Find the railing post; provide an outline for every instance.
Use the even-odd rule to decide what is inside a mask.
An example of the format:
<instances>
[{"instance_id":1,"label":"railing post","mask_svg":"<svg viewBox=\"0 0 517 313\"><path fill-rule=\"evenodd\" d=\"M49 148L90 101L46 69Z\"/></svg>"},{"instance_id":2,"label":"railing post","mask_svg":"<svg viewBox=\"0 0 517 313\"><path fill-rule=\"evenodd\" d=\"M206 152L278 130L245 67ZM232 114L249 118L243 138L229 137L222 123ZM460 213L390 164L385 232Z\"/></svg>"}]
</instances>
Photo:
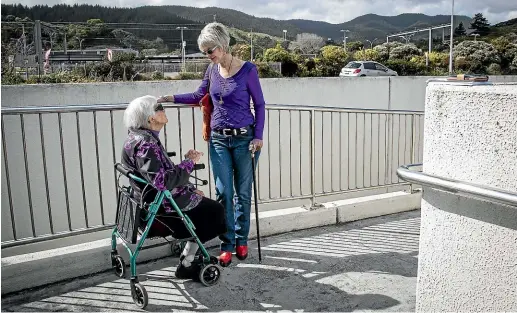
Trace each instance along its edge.
<instances>
[{"instance_id":1,"label":"railing post","mask_svg":"<svg viewBox=\"0 0 517 313\"><path fill-rule=\"evenodd\" d=\"M315 140L315 111L313 108L310 112L310 124L311 128L310 145L310 152L311 174L311 208L314 208L316 204L315 195Z\"/></svg>"},{"instance_id":2,"label":"railing post","mask_svg":"<svg viewBox=\"0 0 517 313\"><path fill-rule=\"evenodd\" d=\"M411 164L415 164L415 146L416 128L416 124L415 122L416 114L413 113L411 118L412 124L411 145L410 149L411 157ZM413 191L413 183L411 183L410 186L410 192L412 195Z\"/></svg>"}]
</instances>

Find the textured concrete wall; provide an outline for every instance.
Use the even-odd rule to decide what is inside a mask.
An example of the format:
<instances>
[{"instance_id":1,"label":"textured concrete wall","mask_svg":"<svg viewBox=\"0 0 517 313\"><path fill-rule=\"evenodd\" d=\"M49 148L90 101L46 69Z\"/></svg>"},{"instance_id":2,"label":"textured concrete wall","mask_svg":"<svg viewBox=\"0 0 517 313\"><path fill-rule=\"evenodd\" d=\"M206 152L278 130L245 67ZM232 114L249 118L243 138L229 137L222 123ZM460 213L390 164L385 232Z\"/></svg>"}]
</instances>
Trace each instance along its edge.
<instances>
[{"instance_id":1,"label":"textured concrete wall","mask_svg":"<svg viewBox=\"0 0 517 313\"><path fill-rule=\"evenodd\" d=\"M517 311L517 207L505 206L430 189L424 187L419 263L417 299L417 312L434 311ZM432 174L517 192L517 84L477 86L461 86L443 83L430 83L427 89L424 136L424 172Z\"/></svg>"},{"instance_id":2,"label":"textured concrete wall","mask_svg":"<svg viewBox=\"0 0 517 313\"><path fill-rule=\"evenodd\" d=\"M432 77L401 77L333 78L260 79L267 104L303 105L368 109L423 111L424 105L426 81ZM110 104L127 103L135 98L146 94L159 95L193 91L197 89L199 81L186 81L131 82L119 83L81 84L30 85L10 86L1 86L2 107L79 105L90 104ZM517 76L492 76L490 81L499 82L517 82Z\"/></svg>"}]
</instances>

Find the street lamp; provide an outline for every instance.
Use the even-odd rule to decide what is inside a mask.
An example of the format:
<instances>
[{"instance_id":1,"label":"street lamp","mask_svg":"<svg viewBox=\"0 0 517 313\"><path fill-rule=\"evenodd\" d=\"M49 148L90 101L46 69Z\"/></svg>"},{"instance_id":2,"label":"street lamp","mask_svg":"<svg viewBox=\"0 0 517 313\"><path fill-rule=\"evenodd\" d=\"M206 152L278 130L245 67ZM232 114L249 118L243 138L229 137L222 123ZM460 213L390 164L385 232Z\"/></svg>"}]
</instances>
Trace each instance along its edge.
<instances>
[{"instance_id":1,"label":"street lamp","mask_svg":"<svg viewBox=\"0 0 517 313\"><path fill-rule=\"evenodd\" d=\"M365 40L370 43L370 49L374 48L373 47L373 43L378 39L376 38L371 41L367 39Z\"/></svg>"},{"instance_id":2,"label":"street lamp","mask_svg":"<svg viewBox=\"0 0 517 313\"><path fill-rule=\"evenodd\" d=\"M451 74L452 76L453 70L453 38L454 28L453 24L454 14L454 0L452 0L451 16L451 20L450 40L450 47L449 66L449 74Z\"/></svg>"},{"instance_id":3,"label":"street lamp","mask_svg":"<svg viewBox=\"0 0 517 313\"><path fill-rule=\"evenodd\" d=\"M185 48L186 44L184 40L183 31L188 29L188 27L176 27L176 29L181 31L181 45L182 63L182 70L184 73L185 69Z\"/></svg>"},{"instance_id":4,"label":"street lamp","mask_svg":"<svg viewBox=\"0 0 517 313\"><path fill-rule=\"evenodd\" d=\"M287 30L283 30L284 40L285 41L287 41Z\"/></svg>"},{"instance_id":5,"label":"street lamp","mask_svg":"<svg viewBox=\"0 0 517 313\"><path fill-rule=\"evenodd\" d=\"M477 37L480 35L476 33L472 33L474 34L471 34L471 36L474 36L474 41L477 41Z\"/></svg>"},{"instance_id":6,"label":"street lamp","mask_svg":"<svg viewBox=\"0 0 517 313\"><path fill-rule=\"evenodd\" d=\"M348 37L346 35L347 32L351 32L348 30L341 30L342 33L343 31L344 41L344 51L347 52L346 41L346 40Z\"/></svg>"},{"instance_id":7,"label":"street lamp","mask_svg":"<svg viewBox=\"0 0 517 313\"><path fill-rule=\"evenodd\" d=\"M80 53L82 53L82 42L87 38L81 38L76 36L75 38L79 41L80 47Z\"/></svg>"}]
</instances>

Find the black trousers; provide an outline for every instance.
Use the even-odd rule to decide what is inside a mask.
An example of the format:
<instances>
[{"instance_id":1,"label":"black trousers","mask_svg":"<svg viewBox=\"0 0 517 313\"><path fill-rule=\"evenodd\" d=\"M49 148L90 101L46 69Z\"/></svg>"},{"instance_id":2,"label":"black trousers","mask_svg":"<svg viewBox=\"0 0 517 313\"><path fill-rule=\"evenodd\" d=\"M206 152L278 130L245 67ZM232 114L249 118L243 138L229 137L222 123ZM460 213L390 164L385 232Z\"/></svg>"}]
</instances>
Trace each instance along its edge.
<instances>
[{"instance_id":1,"label":"black trousers","mask_svg":"<svg viewBox=\"0 0 517 313\"><path fill-rule=\"evenodd\" d=\"M224 208L220 203L209 198L203 197L202 201L192 209L182 213L190 218L196 229L194 231L202 243L206 242L227 232L226 226ZM160 209L150 229L149 236L154 237L160 236L164 237L172 235L175 239L184 239L192 236L186 227L184 223L178 216L176 212L166 213Z\"/></svg>"}]
</instances>

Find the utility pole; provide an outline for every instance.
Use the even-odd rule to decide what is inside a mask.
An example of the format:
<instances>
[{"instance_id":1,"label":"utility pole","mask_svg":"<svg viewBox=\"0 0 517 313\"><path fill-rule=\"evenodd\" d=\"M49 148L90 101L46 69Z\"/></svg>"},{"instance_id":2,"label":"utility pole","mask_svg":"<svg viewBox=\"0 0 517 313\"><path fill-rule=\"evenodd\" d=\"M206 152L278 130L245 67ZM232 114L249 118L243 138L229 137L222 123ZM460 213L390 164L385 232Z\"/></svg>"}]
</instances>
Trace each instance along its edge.
<instances>
[{"instance_id":1,"label":"utility pole","mask_svg":"<svg viewBox=\"0 0 517 313\"><path fill-rule=\"evenodd\" d=\"M454 28L453 24L454 12L454 0L452 0L451 19L450 28L451 26L450 35L450 47L449 66L449 74L451 74L452 76L453 70L453 36Z\"/></svg>"},{"instance_id":2,"label":"utility pole","mask_svg":"<svg viewBox=\"0 0 517 313\"><path fill-rule=\"evenodd\" d=\"M428 68L429 64L429 59L432 48L432 28L429 28L429 32L428 37L429 35L428 41L429 39L428 48L428 53L426 55L426 65Z\"/></svg>"},{"instance_id":3,"label":"utility pole","mask_svg":"<svg viewBox=\"0 0 517 313\"><path fill-rule=\"evenodd\" d=\"M432 50L432 30L430 27L429 32L429 37L428 52L430 53Z\"/></svg>"},{"instance_id":4,"label":"utility pole","mask_svg":"<svg viewBox=\"0 0 517 313\"><path fill-rule=\"evenodd\" d=\"M42 49L41 28L41 24L40 20L36 20L35 22L34 29L34 41L38 66L38 76L40 76L43 69L42 68Z\"/></svg>"},{"instance_id":5,"label":"utility pole","mask_svg":"<svg viewBox=\"0 0 517 313\"><path fill-rule=\"evenodd\" d=\"M23 44L23 54L22 52L24 59L25 59L27 51L26 38L25 30L24 25L25 24L22 24L22 28Z\"/></svg>"},{"instance_id":6,"label":"utility pole","mask_svg":"<svg viewBox=\"0 0 517 313\"><path fill-rule=\"evenodd\" d=\"M343 31L344 37L344 51L347 52L347 49L346 44L348 36L347 38L346 34L347 32L351 32L348 30L341 30L342 33Z\"/></svg>"},{"instance_id":7,"label":"utility pole","mask_svg":"<svg viewBox=\"0 0 517 313\"><path fill-rule=\"evenodd\" d=\"M250 37L251 53L250 61L251 61L252 63L254 54L253 39L253 30L251 29Z\"/></svg>"},{"instance_id":8,"label":"utility pole","mask_svg":"<svg viewBox=\"0 0 517 313\"><path fill-rule=\"evenodd\" d=\"M175 29L179 29L181 32L181 45L182 63L182 72L184 72L186 68L185 67L185 50L186 44L184 40L183 31L189 29L186 27L178 27Z\"/></svg>"},{"instance_id":9,"label":"utility pole","mask_svg":"<svg viewBox=\"0 0 517 313\"><path fill-rule=\"evenodd\" d=\"M283 30L284 40L285 41L287 41L287 30Z\"/></svg>"},{"instance_id":10,"label":"utility pole","mask_svg":"<svg viewBox=\"0 0 517 313\"><path fill-rule=\"evenodd\" d=\"M64 44L63 42L64 46L64 53L66 56L67 52L67 36L65 31L64 36Z\"/></svg>"}]
</instances>

